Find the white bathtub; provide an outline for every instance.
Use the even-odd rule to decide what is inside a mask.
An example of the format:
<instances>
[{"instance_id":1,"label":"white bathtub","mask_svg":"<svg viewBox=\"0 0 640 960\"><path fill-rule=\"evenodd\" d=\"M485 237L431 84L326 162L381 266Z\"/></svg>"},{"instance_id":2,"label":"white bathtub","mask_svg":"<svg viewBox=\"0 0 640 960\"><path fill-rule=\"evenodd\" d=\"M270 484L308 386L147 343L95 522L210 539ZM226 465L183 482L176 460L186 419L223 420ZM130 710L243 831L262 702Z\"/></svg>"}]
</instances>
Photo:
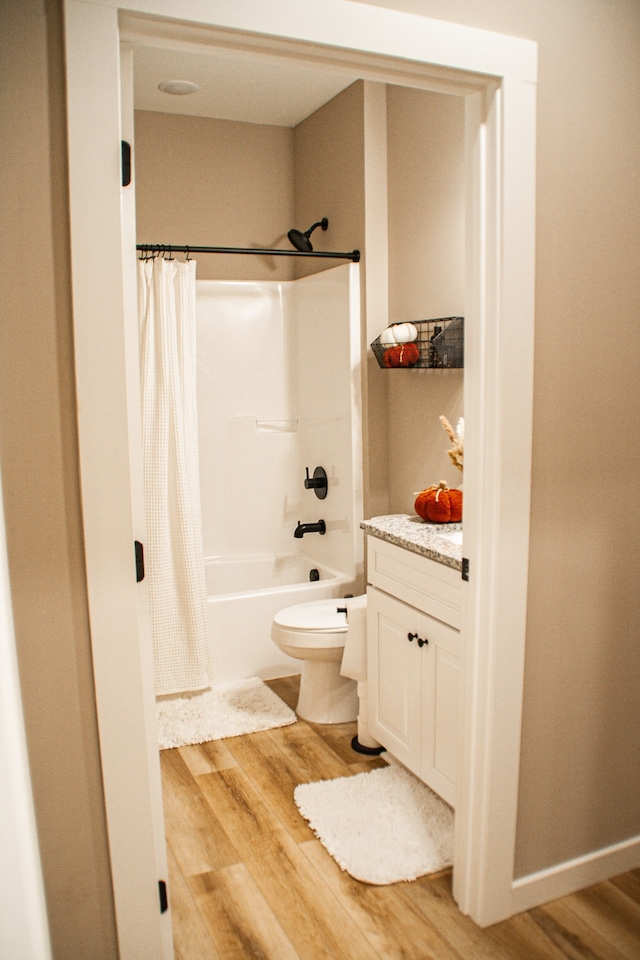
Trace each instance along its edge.
<instances>
[{"instance_id":1,"label":"white bathtub","mask_svg":"<svg viewBox=\"0 0 640 960\"><path fill-rule=\"evenodd\" d=\"M360 592L352 579L302 557L251 556L247 557L218 557L205 559L213 675L218 682L255 676L266 679L300 672L300 662L286 656L272 641L270 635L273 617L281 609L294 604L334 597L339 598ZM311 570L317 570L321 579L310 581Z\"/></svg>"}]
</instances>

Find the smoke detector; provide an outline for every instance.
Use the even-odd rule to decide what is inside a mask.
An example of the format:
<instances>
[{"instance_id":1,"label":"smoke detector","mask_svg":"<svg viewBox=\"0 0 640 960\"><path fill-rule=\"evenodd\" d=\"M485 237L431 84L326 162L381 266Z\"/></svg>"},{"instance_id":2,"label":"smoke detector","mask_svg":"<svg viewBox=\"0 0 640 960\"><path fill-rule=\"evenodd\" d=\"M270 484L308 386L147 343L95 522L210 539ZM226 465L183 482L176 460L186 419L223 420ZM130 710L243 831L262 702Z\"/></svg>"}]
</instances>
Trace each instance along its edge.
<instances>
[{"instance_id":1,"label":"smoke detector","mask_svg":"<svg viewBox=\"0 0 640 960\"><path fill-rule=\"evenodd\" d=\"M162 92L167 94L181 96L191 94L195 92L199 89L198 85L188 80L167 80L158 84L158 89Z\"/></svg>"}]
</instances>

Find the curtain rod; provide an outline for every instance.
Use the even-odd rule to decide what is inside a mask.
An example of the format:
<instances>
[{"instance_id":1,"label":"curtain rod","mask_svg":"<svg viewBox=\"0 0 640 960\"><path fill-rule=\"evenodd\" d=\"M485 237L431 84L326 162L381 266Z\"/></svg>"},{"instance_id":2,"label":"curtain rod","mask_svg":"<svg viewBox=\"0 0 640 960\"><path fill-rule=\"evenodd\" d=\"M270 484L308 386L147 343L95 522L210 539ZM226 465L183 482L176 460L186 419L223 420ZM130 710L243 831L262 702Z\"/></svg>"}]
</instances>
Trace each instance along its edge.
<instances>
[{"instance_id":1,"label":"curtain rod","mask_svg":"<svg viewBox=\"0 0 640 960\"><path fill-rule=\"evenodd\" d=\"M250 254L281 256L313 257L320 258L348 259L354 262L360 262L360 250L348 252L302 251L283 249L244 248L226 247L192 246L180 246L164 244L138 244L135 248L139 251L149 253L184 253L188 254L201 253Z\"/></svg>"}]
</instances>

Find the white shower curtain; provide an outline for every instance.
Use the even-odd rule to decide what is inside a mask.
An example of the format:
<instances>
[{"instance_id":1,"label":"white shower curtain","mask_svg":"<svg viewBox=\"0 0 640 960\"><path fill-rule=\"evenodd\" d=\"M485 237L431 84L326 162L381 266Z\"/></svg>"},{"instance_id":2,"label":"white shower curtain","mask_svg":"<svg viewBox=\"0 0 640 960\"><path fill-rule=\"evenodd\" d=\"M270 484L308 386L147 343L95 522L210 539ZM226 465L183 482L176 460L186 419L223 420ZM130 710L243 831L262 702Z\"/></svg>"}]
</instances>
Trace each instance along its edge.
<instances>
[{"instance_id":1,"label":"white shower curtain","mask_svg":"<svg viewBox=\"0 0 640 960\"><path fill-rule=\"evenodd\" d=\"M146 568L149 581L156 696L202 690L210 686L210 651L202 543L198 459L196 391L196 263L161 259L138 261L138 310L140 342L145 501L147 525Z\"/></svg>"}]
</instances>

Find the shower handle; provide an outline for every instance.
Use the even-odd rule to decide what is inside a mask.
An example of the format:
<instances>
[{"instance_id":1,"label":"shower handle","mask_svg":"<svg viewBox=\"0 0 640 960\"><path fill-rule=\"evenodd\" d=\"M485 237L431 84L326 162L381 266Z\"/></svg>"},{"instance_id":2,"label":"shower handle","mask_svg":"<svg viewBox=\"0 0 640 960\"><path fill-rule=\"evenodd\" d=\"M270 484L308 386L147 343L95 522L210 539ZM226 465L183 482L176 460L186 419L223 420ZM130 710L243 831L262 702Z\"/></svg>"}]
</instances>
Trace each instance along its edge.
<instances>
[{"instance_id":1,"label":"shower handle","mask_svg":"<svg viewBox=\"0 0 640 960\"><path fill-rule=\"evenodd\" d=\"M309 477L309 467L306 468L306 477L304 481L305 489L313 489L318 499L323 499L327 497L328 481L326 471L320 465L314 469L313 477Z\"/></svg>"}]
</instances>

